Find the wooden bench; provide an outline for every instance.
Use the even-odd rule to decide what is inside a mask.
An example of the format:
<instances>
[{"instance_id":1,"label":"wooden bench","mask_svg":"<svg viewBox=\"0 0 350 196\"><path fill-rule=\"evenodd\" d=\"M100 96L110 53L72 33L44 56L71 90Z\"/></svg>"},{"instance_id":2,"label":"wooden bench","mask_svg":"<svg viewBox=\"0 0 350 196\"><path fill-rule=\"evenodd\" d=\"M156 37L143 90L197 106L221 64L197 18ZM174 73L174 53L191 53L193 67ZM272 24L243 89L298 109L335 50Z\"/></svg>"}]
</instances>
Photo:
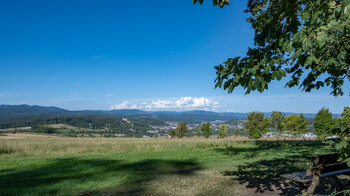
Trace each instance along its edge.
<instances>
[{"instance_id":1,"label":"wooden bench","mask_svg":"<svg viewBox=\"0 0 350 196\"><path fill-rule=\"evenodd\" d=\"M313 194L314 191L317 185L319 185L321 178L332 177L336 184L341 188L343 188L342 184L337 177L337 175L344 174L350 174L350 169L347 164L338 162L339 153L334 153L332 154L328 154L313 156L311 160L308 168L306 172L301 172L281 175L282 178L288 179L297 182L301 187L303 191L301 192L308 194ZM305 191L305 184L310 184L306 192Z\"/></svg>"}]
</instances>

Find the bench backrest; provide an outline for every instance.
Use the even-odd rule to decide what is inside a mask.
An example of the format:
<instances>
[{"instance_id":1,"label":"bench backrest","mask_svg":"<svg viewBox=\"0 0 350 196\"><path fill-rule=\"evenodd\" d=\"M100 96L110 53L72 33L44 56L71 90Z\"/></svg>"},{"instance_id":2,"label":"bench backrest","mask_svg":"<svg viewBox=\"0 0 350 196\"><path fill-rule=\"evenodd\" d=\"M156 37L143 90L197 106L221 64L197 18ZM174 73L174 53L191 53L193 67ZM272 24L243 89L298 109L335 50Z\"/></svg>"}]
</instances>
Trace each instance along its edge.
<instances>
[{"instance_id":1,"label":"bench backrest","mask_svg":"<svg viewBox=\"0 0 350 196\"><path fill-rule=\"evenodd\" d=\"M312 157L311 161L307 170L305 176L314 176L316 171L319 175L322 174L340 170L349 168L347 164L345 163L338 162L339 154L335 153L333 153L331 154L318 155L313 157Z\"/></svg>"}]
</instances>

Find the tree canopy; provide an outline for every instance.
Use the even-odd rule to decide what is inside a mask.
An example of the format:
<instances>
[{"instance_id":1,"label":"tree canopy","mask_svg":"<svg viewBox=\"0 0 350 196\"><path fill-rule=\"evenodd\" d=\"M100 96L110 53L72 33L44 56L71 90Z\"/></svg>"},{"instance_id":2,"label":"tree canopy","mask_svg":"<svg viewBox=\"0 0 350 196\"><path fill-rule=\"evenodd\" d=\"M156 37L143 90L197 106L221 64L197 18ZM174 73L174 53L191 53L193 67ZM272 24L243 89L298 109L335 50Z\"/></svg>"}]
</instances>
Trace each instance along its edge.
<instances>
[{"instance_id":1,"label":"tree canopy","mask_svg":"<svg viewBox=\"0 0 350 196\"><path fill-rule=\"evenodd\" d=\"M245 12L251 15L246 19L252 26L255 32L254 43L254 47L248 49L245 56L229 58L221 64L215 67L217 77L215 81L215 87L223 88L230 93L239 85L245 89L247 94L253 91L257 91L262 92L268 88L268 84L275 80L281 80L284 76L289 78L285 85L287 87L293 87L297 86L306 92L326 86L328 86L332 89L331 94L335 96L344 95L343 88L344 82L350 82L350 0L253 0L249 0ZM214 5L218 5L222 7L229 4L229 0L213 0ZM193 0L193 3L203 3L203 0Z\"/></svg>"},{"instance_id":2,"label":"tree canopy","mask_svg":"<svg viewBox=\"0 0 350 196\"><path fill-rule=\"evenodd\" d=\"M201 126L201 130L203 133L205 138L209 138L211 134L211 131L210 124L208 121L207 123L203 123Z\"/></svg>"},{"instance_id":3,"label":"tree canopy","mask_svg":"<svg viewBox=\"0 0 350 196\"><path fill-rule=\"evenodd\" d=\"M244 129L248 136L253 139L257 139L261 137L263 133L267 132L269 123L268 124L268 119L264 117L264 114L260 112L251 112L247 115L247 119L249 119L244 123L245 125Z\"/></svg>"},{"instance_id":4,"label":"tree canopy","mask_svg":"<svg viewBox=\"0 0 350 196\"><path fill-rule=\"evenodd\" d=\"M184 137L185 136L186 136L188 128L186 123L184 122L179 122L177 126L175 131L175 135L180 138Z\"/></svg>"},{"instance_id":5,"label":"tree canopy","mask_svg":"<svg viewBox=\"0 0 350 196\"><path fill-rule=\"evenodd\" d=\"M219 128L219 138L224 138L225 137L228 130L227 125L225 124L221 124Z\"/></svg>"},{"instance_id":6,"label":"tree canopy","mask_svg":"<svg viewBox=\"0 0 350 196\"><path fill-rule=\"evenodd\" d=\"M339 119L338 117L339 124L338 128L332 130L332 134L335 135L339 136L339 138L334 140L328 140L329 145L338 151L340 155L341 160L345 162L350 166L350 143L348 139L350 134L350 107L344 107L344 110Z\"/></svg>"},{"instance_id":7,"label":"tree canopy","mask_svg":"<svg viewBox=\"0 0 350 196\"><path fill-rule=\"evenodd\" d=\"M281 113L283 112L273 111L272 110L270 121L270 125L273 129L275 131L279 133L282 133L283 132L285 128L285 124L284 119L285 121L285 116Z\"/></svg>"},{"instance_id":8,"label":"tree canopy","mask_svg":"<svg viewBox=\"0 0 350 196\"><path fill-rule=\"evenodd\" d=\"M328 109L324 108L322 108L317 114L314 120L313 129L314 129L313 131L318 137L323 139L327 137L328 136L332 135L332 131L337 127L336 122L333 118L332 112L331 114Z\"/></svg>"},{"instance_id":9,"label":"tree canopy","mask_svg":"<svg viewBox=\"0 0 350 196\"><path fill-rule=\"evenodd\" d=\"M345 130L347 129L349 133L350 129L350 107L344 107L344 110L339 121L340 121L340 125L341 129Z\"/></svg>"},{"instance_id":10,"label":"tree canopy","mask_svg":"<svg viewBox=\"0 0 350 196\"><path fill-rule=\"evenodd\" d=\"M306 133L308 129L308 122L302 114L298 115L294 114L286 117L286 126L288 133L294 135L292 136L297 136L295 135Z\"/></svg>"}]
</instances>

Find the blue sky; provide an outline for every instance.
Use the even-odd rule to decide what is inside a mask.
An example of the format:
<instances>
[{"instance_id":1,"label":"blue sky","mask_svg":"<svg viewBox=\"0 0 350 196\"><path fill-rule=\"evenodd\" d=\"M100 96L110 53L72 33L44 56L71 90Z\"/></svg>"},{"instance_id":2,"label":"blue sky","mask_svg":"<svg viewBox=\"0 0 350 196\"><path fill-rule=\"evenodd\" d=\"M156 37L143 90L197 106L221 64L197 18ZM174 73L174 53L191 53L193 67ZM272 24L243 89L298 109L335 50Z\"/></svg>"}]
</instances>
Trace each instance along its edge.
<instances>
[{"instance_id":1,"label":"blue sky","mask_svg":"<svg viewBox=\"0 0 350 196\"><path fill-rule=\"evenodd\" d=\"M256 110L267 111L277 110L288 112L316 112L322 107L327 107L333 112L340 113L344 106L349 106L349 83L344 84L345 96L335 98L329 95L330 89L326 88L310 93L303 92L297 88L288 89L284 88L284 83L275 82L271 84L269 90L263 93L254 93L245 96L242 89L235 90L231 95L220 89L214 89L215 72L214 67L229 57L244 55L247 48L252 45L253 31L245 20L247 16L244 12L246 1L231 1L231 5L222 9L213 7L209 0L203 5L192 5L191 0L168 1L164 0L136 1L103 0L99 1L79 0L74 1L54 0L46 1L6 0L0 2L0 104L30 104L60 107L73 110L88 109L104 109L136 108L148 110L183 110L200 109L218 111L247 112Z\"/></svg>"}]
</instances>

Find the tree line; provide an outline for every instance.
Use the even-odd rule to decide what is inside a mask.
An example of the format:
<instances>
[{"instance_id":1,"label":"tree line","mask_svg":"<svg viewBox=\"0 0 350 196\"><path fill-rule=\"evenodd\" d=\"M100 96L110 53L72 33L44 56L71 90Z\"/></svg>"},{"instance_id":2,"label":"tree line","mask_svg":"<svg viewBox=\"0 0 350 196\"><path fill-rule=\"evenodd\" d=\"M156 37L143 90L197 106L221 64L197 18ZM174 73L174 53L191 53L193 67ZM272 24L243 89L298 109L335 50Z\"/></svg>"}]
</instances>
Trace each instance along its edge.
<instances>
[{"instance_id":1,"label":"tree line","mask_svg":"<svg viewBox=\"0 0 350 196\"><path fill-rule=\"evenodd\" d=\"M336 135L340 137L348 132L344 131L350 128L350 107L345 107L343 112L339 118L333 118L333 114L329 112L329 110L325 108L320 109L315 118L316 119L308 119L302 114L295 114L287 116L281 112L277 111L273 111L269 117L265 117L264 113L255 111L247 114L247 119L244 123L243 131L252 139L256 139L261 138L265 133L272 132L277 136L289 136L294 137L306 133L313 128L313 132L319 139L324 139L330 136ZM177 137L181 138L187 135L188 129L186 122L179 122L176 129L169 132L170 137ZM202 134L205 138L209 138L212 134L212 129L209 122L204 122L201 127L196 129L196 135L198 136ZM224 138L228 130L227 125L223 123L219 128L218 138ZM234 131L234 135L238 136L240 130L236 129Z\"/></svg>"}]
</instances>

